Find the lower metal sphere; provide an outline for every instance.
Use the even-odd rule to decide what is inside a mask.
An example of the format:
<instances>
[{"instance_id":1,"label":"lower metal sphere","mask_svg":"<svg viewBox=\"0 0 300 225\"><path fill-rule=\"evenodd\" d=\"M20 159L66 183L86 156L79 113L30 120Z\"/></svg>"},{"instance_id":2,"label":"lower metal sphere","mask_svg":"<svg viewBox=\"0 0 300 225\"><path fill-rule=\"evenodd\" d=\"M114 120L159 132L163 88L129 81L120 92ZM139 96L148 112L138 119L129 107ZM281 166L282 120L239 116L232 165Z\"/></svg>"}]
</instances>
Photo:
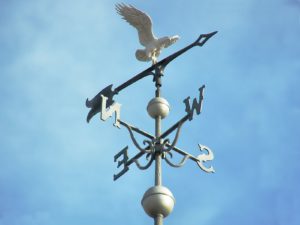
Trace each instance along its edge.
<instances>
[{"instance_id":1,"label":"lower metal sphere","mask_svg":"<svg viewBox=\"0 0 300 225\"><path fill-rule=\"evenodd\" d=\"M147 108L148 114L153 118L157 118L155 117L161 116L162 119L166 117L169 113L170 109L170 106L166 99L165 99L161 97L154 97L148 104Z\"/></svg>"},{"instance_id":2,"label":"lower metal sphere","mask_svg":"<svg viewBox=\"0 0 300 225\"><path fill-rule=\"evenodd\" d=\"M149 216L154 218L158 216L159 215L163 215L163 217L167 217L172 211L175 204L175 199L171 191L167 188L163 186L155 186L150 188L145 192L145 193L141 202L143 207L145 211Z\"/></svg>"}]
</instances>

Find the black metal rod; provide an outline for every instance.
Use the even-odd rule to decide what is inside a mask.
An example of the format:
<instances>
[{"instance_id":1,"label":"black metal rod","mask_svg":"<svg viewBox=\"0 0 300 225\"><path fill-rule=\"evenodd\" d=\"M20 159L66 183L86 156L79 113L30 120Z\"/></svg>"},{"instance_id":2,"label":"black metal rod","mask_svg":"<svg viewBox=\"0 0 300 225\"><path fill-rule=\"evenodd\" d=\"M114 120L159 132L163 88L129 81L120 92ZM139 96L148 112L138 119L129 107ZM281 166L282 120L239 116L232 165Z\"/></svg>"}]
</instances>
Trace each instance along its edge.
<instances>
[{"instance_id":1,"label":"black metal rod","mask_svg":"<svg viewBox=\"0 0 300 225\"><path fill-rule=\"evenodd\" d=\"M207 34L201 34L197 40L191 44L184 48L176 52L164 59L159 62L162 68L162 70L173 60L190 49L196 46L200 46L200 47L204 45L211 37L217 33L217 31ZM202 40L204 37L204 39L201 43L201 38Z\"/></svg>"},{"instance_id":2,"label":"black metal rod","mask_svg":"<svg viewBox=\"0 0 300 225\"><path fill-rule=\"evenodd\" d=\"M180 154L184 156L187 156L192 160L196 162L199 162L199 159L198 159L194 156L180 149L175 146L174 145L173 150ZM166 144L167 148L168 147L172 146L170 144Z\"/></svg>"},{"instance_id":3,"label":"black metal rod","mask_svg":"<svg viewBox=\"0 0 300 225\"><path fill-rule=\"evenodd\" d=\"M190 49L196 46L203 46L211 37L217 33L217 31L207 34L201 34L197 40L196 41L180 50L165 58L148 68L135 76L124 83L115 88L114 91L115 94L119 93L121 90L129 86L139 80L145 77L150 75L154 75L153 70L158 69L159 71L163 71L166 66L173 60Z\"/></svg>"},{"instance_id":4,"label":"black metal rod","mask_svg":"<svg viewBox=\"0 0 300 225\"><path fill-rule=\"evenodd\" d=\"M114 89L114 93L118 94L122 89L124 89L132 84L145 77L150 75L154 75L150 72L155 68L152 66L142 72L133 77L127 81L120 85L116 88Z\"/></svg>"},{"instance_id":5,"label":"black metal rod","mask_svg":"<svg viewBox=\"0 0 300 225\"><path fill-rule=\"evenodd\" d=\"M135 162L135 160L139 159L139 158L145 154L145 152L140 152L137 154L129 160L127 162L125 166L129 167L131 164Z\"/></svg>"},{"instance_id":6,"label":"black metal rod","mask_svg":"<svg viewBox=\"0 0 300 225\"><path fill-rule=\"evenodd\" d=\"M129 127L134 131L150 139L152 139L155 137L150 134L138 128L128 124L129 123L123 122L125 121L117 120L121 123L120 124L126 127L127 126Z\"/></svg>"},{"instance_id":7,"label":"black metal rod","mask_svg":"<svg viewBox=\"0 0 300 225\"><path fill-rule=\"evenodd\" d=\"M189 116L189 114L188 114L185 116L176 123L162 134L159 138L164 138L166 137L176 129L177 129L180 124L186 122L184 121L188 120Z\"/></svg>"}]
</instances>

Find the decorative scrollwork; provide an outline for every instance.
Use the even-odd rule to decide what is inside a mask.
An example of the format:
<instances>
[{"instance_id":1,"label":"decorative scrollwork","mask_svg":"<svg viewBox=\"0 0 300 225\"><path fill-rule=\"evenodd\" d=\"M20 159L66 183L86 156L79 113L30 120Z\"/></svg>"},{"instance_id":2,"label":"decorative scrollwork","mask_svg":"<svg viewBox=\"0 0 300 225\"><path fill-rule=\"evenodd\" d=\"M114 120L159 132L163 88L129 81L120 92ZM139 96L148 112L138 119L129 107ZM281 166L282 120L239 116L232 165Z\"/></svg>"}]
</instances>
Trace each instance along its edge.
<instances>
[{"instance_id":1,"label":"decorative scrollwork","mask_svg":"<svg viewBox=\"0 0 300 225\"><path fill-rule=\"evenodd\" d=\"M130 136L132 140L132 141L138 150L145 153L150 153L154 150L152 150L152 145L151 141L147 140L144 140L143 143L144 145L148 144L149 145L145 148L141 148L137 141L136 140L133 133L131 128L128 124L124 123L121 125L123 125L128 129Z\"/></svg>"},{"instance_id":2,"label":"decorative scrollwork","mask_svg":"<svg viewBox=\"0 0 300 225\"><path fill-rule=\"evenodd\" d=\"M148 160L150 161L144 166L143 166L139 163L138 159L135 159L134 161L139 169L144 170L148 169L151 165L154 160L154 155L149 153L148 153L146 157L147 161ZM151 157L150 160L148 159L150 154Z\"/></svg>"},{"instance_id":3,"label":"decorative scrollwork","mask_svg":"<svg viewBox=\"0 0 300 225\"><path fill-rule=\"evenodd\" d=\"M170 159L167 158L167 155L171 155L170 156L172 159L172 154L169 152L167 152L168 154L166 154L164 158L168 165L169 164L171 166L176 168L181 167L185 164L186 160L190 158L190 156L188 155L184 155L184 156L181 161L177 164L172 163L170 160Z\"/></svg>"},{"instance_id":4,"label":"decorative scrollwork","mask_svg":"<svg viewBox=\"0 0 300 225\"><path fill-rule=\"evenodd\" d=\"M176 144L178 140L181 128L183 124L183 122L180 122L177 129L175 137L171 145L170 144L169 145L170 141L169 139L164 140L163 145L164 146L168 144L169 146L169 147L165 149L164 147L163 152L169 152L173 149Z\"/></svg>"}]
</instances>

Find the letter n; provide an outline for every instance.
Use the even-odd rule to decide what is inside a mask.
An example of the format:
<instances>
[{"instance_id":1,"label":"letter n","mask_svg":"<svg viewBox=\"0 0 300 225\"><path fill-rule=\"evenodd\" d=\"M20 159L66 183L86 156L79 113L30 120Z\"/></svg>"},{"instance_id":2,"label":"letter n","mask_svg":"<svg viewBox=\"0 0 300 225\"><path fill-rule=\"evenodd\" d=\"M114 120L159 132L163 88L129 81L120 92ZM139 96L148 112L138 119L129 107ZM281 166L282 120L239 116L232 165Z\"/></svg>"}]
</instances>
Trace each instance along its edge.
<instances>
[{"instance_id":1,"label":"letter n","mask_svg":"<svg viewBox=\"0 0 300 225\"><path fill-rule=\"evenodd\" d=\"M102 95L101 96L102 100L101 115L101 120L105 121L106 120L113 115L114 112L115 114L115 121L114 126L120 128L120 121L119 123L120 115L120 110L121 104L114 102L110 107L106 108L106 104L108 99L106 96Z\"/></svg>"}]
</instances>

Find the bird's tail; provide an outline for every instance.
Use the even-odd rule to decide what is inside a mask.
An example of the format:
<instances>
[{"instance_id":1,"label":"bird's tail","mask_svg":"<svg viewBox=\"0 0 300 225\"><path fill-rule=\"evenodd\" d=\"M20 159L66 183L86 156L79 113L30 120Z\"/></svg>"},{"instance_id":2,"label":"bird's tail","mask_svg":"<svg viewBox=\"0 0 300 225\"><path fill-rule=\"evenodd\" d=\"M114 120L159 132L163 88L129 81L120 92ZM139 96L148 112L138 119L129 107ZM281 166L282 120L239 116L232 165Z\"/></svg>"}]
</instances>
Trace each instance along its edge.
<instances>
[{"instance_id":1,"label":"bird's tail","mask_svg":"<svg viewBox=\"0 0 300 225\"><path fill-rule=\"evenodd\" d=\"M146 50L140 49L138 49L135 54L136 58L140 61L149 61L151 60L151 56L150 58L146 53Z\"/></svg>"}]
</instances>

